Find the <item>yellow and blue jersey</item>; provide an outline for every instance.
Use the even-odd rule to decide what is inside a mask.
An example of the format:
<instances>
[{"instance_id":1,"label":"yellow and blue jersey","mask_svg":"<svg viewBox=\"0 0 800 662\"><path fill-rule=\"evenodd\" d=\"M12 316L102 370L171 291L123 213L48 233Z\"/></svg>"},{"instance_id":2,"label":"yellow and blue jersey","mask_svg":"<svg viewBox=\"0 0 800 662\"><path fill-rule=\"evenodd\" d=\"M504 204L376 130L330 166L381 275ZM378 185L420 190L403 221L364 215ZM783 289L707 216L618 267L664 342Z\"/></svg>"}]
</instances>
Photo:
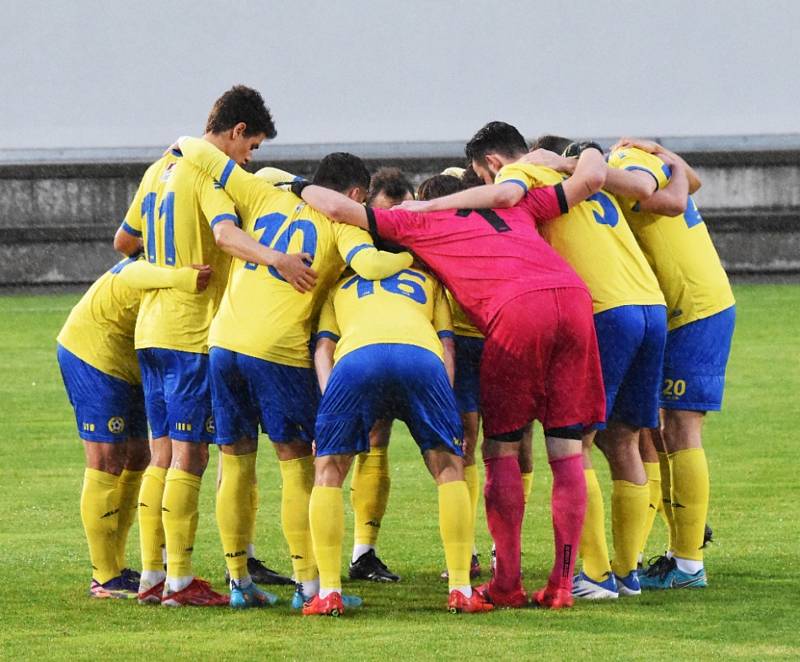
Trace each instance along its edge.
<instances>
[{"instance_id":1,"label":"yellow and blue jersey","mask_svg":"<svg viewBox=\"0 0 800 662\"><path fill-rule=\"evenodd\" d=\"M326 295L347 265L380 278L390 275L412 263L410 254L391 255L377 252L368 233L357 227L335 223L290 192L278 189L263 179L246 172L208 142L200 139L187 139L182 146L184 157L215 177L236 202L243 223L241 228L259 243L284 253L306 252L312 256L311 266L317 273L317 284L311 292L299 293L273 268L234 258L231 266L229 282L209 332L209 346L221 348L288 366L311 367L308 345L310 338L312 320L316 318Z\"/></svg>"},{"instance_id":2,"label":"yellow and blue jersey","mask_svg":"<svg viewBox=\"0 0 800 662\"><path fill-rule=\"evenodd\" d=\"M196 264L209 264L214 271L208 287L202 293L192 294L173 289L149 290L144 294L135 336L135 348L160 348L199 353L206 353L209 326L218 306L226 283L230 261L229 256L217 247L212 230L213 224L225 220L239 221L234 204L218 183L174 152L170 152L147 169L123 222L123 229L136 236L141 236L146 258L150 264L171 268L187 267Z\"/></svg>"},{"instance_id":3,"label":"yellow and blue jersey","mask_svg":"<svg viewBox=\"0 0 800 662\"><path fill-rule=\"evenodd\" d=\"M369 345L384 344L414 345L431 351L443 360L441 338L453 336L450 308L443 287L432 275L420 269L410 268L382 280L367 280L354 274L341 279L329 294L320 314L317 337L329 337L337 342L334 357L335 362L352 351Z\"/></svg>"},{"instance_id":4,"label":"yellow and blue jersey","mask_svg":"<svg viewBox=\"0 0 800 662\"><path fill-rule=\"evenodd\" d=\"M664 305L665 301L656 278L636 240L615 197L607 191L601 190L570 209L566 214L540 225L539 230L546 241L572 266L589 288L592 296L594 314L624 305ZM560 183L564 178L560 173L546 167L520 163L515 163L502 167L496 178L496 183L512 182L526 190Z\"/></svg>"},{"instance_id":5,"label":"yellow and blue jersey","mask_svg":"<svg viewBox=\"0 0 800 662\"><path fill-rule=\"evenodd\" d=\"M455 335L476 338L483 338L483 335L472 322L452 295L448 290L446 293L450 307L453 327Z\"/></svg>"},{"instance_id":6,"label":"yellow and blue jersey","mask_svg":"<svg viewBox=\"0 0 800 662\"><path fill-rule=\"evenodd\" d=\"M686 210L680 216L670 217L639 210L638 200L620 198L621 205L632 231L654 271L668 306L668 328L672 330L694 321L711 316L734 305L735 301L728 279L696 204L689 195ZM626 147L614 151L609 158L609 166L620 169L645 171L654 178L660 190L668 184L670 174L669 169L657 156L635 148Z\"/></svg>"}]
</instances>

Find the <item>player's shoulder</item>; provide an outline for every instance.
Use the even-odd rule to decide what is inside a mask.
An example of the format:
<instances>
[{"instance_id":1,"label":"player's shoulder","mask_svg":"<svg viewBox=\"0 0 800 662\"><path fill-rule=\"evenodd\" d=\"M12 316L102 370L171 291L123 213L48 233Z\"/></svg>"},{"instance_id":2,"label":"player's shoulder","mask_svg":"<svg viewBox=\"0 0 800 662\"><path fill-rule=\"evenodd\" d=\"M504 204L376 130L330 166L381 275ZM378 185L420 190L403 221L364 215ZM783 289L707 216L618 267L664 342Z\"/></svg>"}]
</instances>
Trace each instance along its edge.
<instances>
[{"instance_id":1,"label":"player's shoulder","mask_svg":"<svg viewBox=\"0 0 800 662\"><path fill-rule=\"evenodd\" d=\"M563 180L563 176L556 171L548 167L535 164L517 162L504 165L498 173L496 181L507 181L519 176L525 181L529 188L546 186L557 184Z\"/></svg>"}]
</instances>

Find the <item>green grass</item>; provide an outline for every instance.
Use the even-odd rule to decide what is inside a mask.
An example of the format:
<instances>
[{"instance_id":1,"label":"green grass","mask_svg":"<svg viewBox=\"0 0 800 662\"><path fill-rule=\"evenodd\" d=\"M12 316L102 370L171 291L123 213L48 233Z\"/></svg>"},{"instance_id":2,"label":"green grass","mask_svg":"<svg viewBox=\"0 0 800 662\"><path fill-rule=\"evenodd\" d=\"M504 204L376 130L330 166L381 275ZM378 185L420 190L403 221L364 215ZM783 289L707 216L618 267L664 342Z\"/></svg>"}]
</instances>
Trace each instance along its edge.
<instances>
[{"instance_id":1,"label":"green grass","mask_svg":"<svg viewBox=\"0 0 800 662\"><path fill-rule=\"evenodd\" d=\"M271 610L236 613L226 610L147 608L117 601L88 600L89 568L77 504L83 469L82 450L55 361L55 335L77 296L0 297L0 592L0 658L10 659L194 658L198 659L333 658L545 658L582 656L651 659L800 657L800 638L796 625L798 598L796 505L800 496L796 471L797 394L800 389L800 286L738 286L738 318L723 413L709 416L705 435L712 480L711 520L717 540L706 556L711 585L707 590L645 595L608 604L580 604L569 612L501 611L484 615L454 617L445 612L446 587L437 579L443 564L437 525L436 490L404 428L397 426L391 449L392 493L380 540L381 555L404 579L398 586L345 585L365 598L365 609L341 619L302 618L284 605ZM550 477L541 445L537 444L534 488L525 521L523 566L528 589L543 584L552 558L549 507ZM272 452L265 444L259 467L262 496L257 544L260 556L271 566L288 573L289 561L278 523L279 476ZM223 563L213 515L213 480L204 481L195 558L196 571L221 586ZM481 513L477 540L486 562L490 542ZM664 544L664 529L658 521L649 552L657 553ZM136 565L138 539L134 528L130 548L131 565ZM212 452L208 476L216 474L216 452ZM279 587L278 592L288 600L291 591ZM608 487L607 471L601 470L601 481Z\"/></svg>"}]
</instances>

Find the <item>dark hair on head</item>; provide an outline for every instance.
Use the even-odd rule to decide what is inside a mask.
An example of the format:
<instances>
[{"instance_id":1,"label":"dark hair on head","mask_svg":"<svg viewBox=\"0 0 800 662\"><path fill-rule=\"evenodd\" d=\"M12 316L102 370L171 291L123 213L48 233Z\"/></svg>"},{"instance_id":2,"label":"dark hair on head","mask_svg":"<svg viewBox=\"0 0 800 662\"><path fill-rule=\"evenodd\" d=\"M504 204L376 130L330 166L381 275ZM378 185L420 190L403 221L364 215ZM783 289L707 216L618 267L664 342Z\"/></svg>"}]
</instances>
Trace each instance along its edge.
<instances>
[{"instance_id":1,"label":"dark hair on head","mask_svg":"<svg viewBox=\"0 0 800 662\"><path fill-rule=\"evenodd\" d=\"M567 147L572 141L571 139L560 136L545 134L537 138L531 148L531 150L540 149L545 149L558 154L562 154Z\"/></svg>"},{"instance_id":2,"label":"dark hair on head","mask_svg":"<svg viewBox=\"0 0 800 662\"><path fill-rule=\"evenodd\" d=\"M471 163L465 168L465 170L461 177L461 182L464 189L472 188L476 186L484 185L485 183L479 175L475 171Z\"/></svg>"},{"instance_id":3,"label":"dark hair on head","mask_svg":"<svg viewBox=\"0 0 800 662\"><path fill-rule=\"evenodd\" d=\"M372 176L367 201L369 205L380 193L384 193L386 197L398 202L402 201L406 193L410 193L413 198L414 190L413 186L399 168L393 167L382 167L375 172Z\"/></svg>"},{"instance_id":4,"label":"dark hair on head","mask_svg":"<svg viewBox=\"0 0 800 662\"><path fill-rule=\"evenodd\" d=\"M243 135L248 136L264 134L267 139L274 139L277 134L273 119L260 93L254 89L241 85L235 85L216 100L209 114L204 132L218 134L231 129L241 122L247 125Z\"/></svg>"},{"instance_id":5,"label":"dark hair on head","mask_svg":"<svg viewBox=\"0 0 800 662\"><path fill-rule=\"evenodd\" d=\"M417 193L418 200L430 200L448 195L463 190L464 186L459 178L449 175L437 174L427 179L420 184Z\"/></svg>"},{"instance_id":6,"label":"dark hair on head","mask_svg":"<svg viewBox=\"0 0 800 662\"><path fill-rule=\"evenodd\" d=\"M527 143L519 131L511 125L501 121L494 121L488 123L475 134L466 145L465 152L469 161L474 161L483 164L487 154L496 153L508 158L513 158L528 151Z\"/></svg>"},{"instance_id":7,"label":"dark hair on head","mask_svg":"<svg viewBox=\"0 0 800 662\"><path fill-rule=\"evenodd\" d=\"M343 193L354 187L362 187L365 191L369 188L370 180L370 174L364 162L358 157L352 154L344 152L335 152L325 156L320 162L311 183Z\"/></svg>"}]
</instances>

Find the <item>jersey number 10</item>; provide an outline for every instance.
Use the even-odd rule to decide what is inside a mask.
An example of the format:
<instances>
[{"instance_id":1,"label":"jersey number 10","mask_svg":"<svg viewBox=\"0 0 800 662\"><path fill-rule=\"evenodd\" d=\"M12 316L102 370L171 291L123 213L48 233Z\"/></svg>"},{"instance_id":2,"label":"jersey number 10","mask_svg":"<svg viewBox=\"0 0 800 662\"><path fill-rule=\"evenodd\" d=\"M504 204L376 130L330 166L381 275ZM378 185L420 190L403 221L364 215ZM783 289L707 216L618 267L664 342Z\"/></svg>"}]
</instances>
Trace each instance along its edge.
<instances>
[{"instance_id":1,"label":"jersey number 10","mask_svg":"<svg viewBox=\"0 0 800 662\"><path fill-rule=\"evenodd\" d=\"M291 240L296 232L302 232L303 240L301 251L310 254L313 262L317 244L317 229L310 220L300 219L292 221L276 240L276 236L287 216L281 213L275 212L255 219L254 231L262 231L258 243L283 253L287 253ZM274 267L269 266L268 271L271 276L279 280L286 281ZM251 262L246 262L244 268L250 270L256 270L259 265Z\"/></svg>"}]
</instances>

